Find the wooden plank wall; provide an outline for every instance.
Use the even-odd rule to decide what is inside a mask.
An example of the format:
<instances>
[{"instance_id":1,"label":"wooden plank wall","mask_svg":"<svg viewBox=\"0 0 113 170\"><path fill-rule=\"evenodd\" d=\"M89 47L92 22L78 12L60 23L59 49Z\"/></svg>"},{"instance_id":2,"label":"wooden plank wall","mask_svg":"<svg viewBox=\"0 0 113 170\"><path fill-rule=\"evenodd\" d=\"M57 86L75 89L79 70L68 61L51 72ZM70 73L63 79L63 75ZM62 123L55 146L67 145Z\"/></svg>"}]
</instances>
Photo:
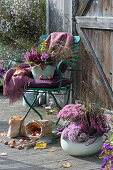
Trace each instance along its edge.
<instances>
[{"instance_id":1,"label":"wooden plank wall","mask_svg":"<svg viewBox=\"0 0 113 170\"><path fill-rule=\"evenodd\" d=\"M95 53L99 60L105 74L109 83L113 90L113 24L113 18L111 18L113 14L112 15L113 0L94 0L89 11L88 11L87 15L83 17L83 23L82 20L80 21L89 40L95 52ZM91 57L93 60L93 57L89 51L90 50L86 49L86 53L84 50L84 54L83 56L83 52L81 57L82 63L82 69L81 82L85 82L87 86L88 83L90 85L88 86L89 90L94 88L94 92L95 96L99 97L99 100L107 105L111 106L113 103L110 98L104 83L101 76L96 67L96 65L92 59L91 61ZM83 3L82 0L79 2ZM82 84L80 87L83 88ZM87 22L90 21L90 24ZM85 44L84 42L84 46L85 48ZM88 53L89 57L87 55ZM97 21L96 19L97 16Z\"/></svg>"}]
</instances>

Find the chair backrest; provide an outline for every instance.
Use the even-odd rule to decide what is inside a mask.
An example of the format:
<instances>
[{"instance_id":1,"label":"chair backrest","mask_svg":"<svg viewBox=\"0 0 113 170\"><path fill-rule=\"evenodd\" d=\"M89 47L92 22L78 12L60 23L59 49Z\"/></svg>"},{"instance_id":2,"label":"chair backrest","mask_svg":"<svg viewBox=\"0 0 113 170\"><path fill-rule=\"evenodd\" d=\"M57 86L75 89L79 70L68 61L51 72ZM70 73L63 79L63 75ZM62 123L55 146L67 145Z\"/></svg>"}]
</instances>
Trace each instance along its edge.
<instances>
[{"instance_id":1,"label":"chair backrest","mask_svg":"<svg viewBox=\"0 0 113 170\"><path fill-rule=\"evenodd\" d=\"M79 50L79 44L78 44L80 41L80 36L73 36L73 45L74 53L77 54L77 53ZM47 39L48 35L41 35L40 38L40 43L45 41ZM75 62L78 62L78 56L76 55L73 57L73 61L71 62L75 63L76 66L78 64ZM38 46L40 50L41 46L41 45ZM75 69L78 70L79 70L79 66L78 68Z\"/></svg>"}]
</instances>

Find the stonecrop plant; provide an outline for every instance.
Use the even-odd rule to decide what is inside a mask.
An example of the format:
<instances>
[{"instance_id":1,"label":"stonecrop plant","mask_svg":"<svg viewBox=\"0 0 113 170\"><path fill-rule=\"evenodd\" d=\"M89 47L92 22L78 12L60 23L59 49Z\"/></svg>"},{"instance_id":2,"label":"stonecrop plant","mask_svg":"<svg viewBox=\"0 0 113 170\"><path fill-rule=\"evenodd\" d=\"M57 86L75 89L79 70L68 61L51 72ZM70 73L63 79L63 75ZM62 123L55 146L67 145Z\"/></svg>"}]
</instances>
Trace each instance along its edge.
<instances>
[{"instance_id":1,"label":"stonecrop plant","mask_svg":"<svg viewBox=\"0 0 113 170\"><path fill-rule=\"evenodd\" d=\"M72 142L76 140L78 142L84 142L88 140L90 138L94 138L94 142L98 137L102 136L107 133L110 129L110 127L108 123L107 122L106 118L101 109L92 107L90 111L82 104L68 104L70 105L66 105L58 114L58 118L61 118L62 122L62 124L57 127L55 131L58 134L62 134L62 137L67 139Z\"/></svg>"},{"instance_id":2,"label":"stonecrop plant","mask_svg":"<svg viewBox=\"0 0 113 170\"><path fill-rule=\"evenodd\" d=\"M103 159L103 162L101 166L101 170L105 170L103 169L108 170L113 170L113 135L111 135L111 137L107 140L106 141L102 148L102 150L99 156L99 158ZM113 125L113 117L112 116L108 114L107 116L108 120L111 124L111 126ZM113 131L112 127L111 128L111 132L113 132Z\"/></svg>"}]
</instances>

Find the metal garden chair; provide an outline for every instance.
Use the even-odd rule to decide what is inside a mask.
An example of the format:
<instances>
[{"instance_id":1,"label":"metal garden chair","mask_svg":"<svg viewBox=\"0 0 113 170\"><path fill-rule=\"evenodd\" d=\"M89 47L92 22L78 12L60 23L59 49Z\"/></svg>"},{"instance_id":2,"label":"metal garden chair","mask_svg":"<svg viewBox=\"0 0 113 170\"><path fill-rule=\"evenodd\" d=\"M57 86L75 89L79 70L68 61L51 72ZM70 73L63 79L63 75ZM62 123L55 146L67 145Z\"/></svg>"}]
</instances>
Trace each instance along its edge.
<instances>
[{"instance_id":1,"label":"metal garden chair","mask_svg":"<svg viewBox=\"0 0 113 170\"><path fill-rule=\"evenodd\" d=\"M77 63L78 65L78 57L75 55L73 58L72 62L69 62L65 60L61 60L58 64L57 67L57 78L52 80L46 80L46 82L47 86L45 87L41 86L43 87L38 86L38 82L40 82L40 80L37 80L37 84L36 85L32 87L32 85L26 89L28 90L26 91L35 91L36 93L34 100L32 104L28 102L27 98L26 97L25 92L23 95L25 102L28 104L29 108L20 124L19 131L19 138L21 135L21 127L23 122L28 115L31 109L41 118L39 119L43 119L42 115L39 112L36 108L36 107L33 106L37 99L37 97L40 92L47 93L53 97L55 103L59 110L62 109L62 108L58 102L57 99L56 95L61 95L61 92L63 92L62 95L68 95L67 100L65 104L65 105L69 103L70 97L70 93L72 90L72 85L71 87L72 81L72 74L73 70L77 69L78 68ZM80 37L78 36L73 36L74 49L76 52L79 48L78 44L80 40ZM67 67L67 71L71 72L70 73L70 77L69 79L65 78L64 77L65 72L63 70L63 73L61 68L62 64L69 67ZM8 64L8 68L9 70L13 61L18 63L22 63L22 61L17 59L12 59ZM47 35L42 35L40 38L40 42L43 42L47 37ZM59 118L56 123L56 125L58 124L59 120ZM54 134L53 136L53 142L54 140ZM49 82L49 87L48 85Z\"/></svg>"}]
</instances>

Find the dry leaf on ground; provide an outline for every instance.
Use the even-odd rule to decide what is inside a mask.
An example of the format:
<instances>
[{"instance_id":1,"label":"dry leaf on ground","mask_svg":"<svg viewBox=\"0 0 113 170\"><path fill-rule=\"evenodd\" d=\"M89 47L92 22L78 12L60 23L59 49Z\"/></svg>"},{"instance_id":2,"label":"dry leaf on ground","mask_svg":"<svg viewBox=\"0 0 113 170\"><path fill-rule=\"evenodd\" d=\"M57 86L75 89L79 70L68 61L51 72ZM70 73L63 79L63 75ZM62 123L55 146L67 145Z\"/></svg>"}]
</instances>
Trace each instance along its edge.
<instances>
[{"instance_id":1,"label":"dry leaf on ground","mask_svg":"<svg viewBox=\"0 0 113 170\"><path fill-rule=\"evenodd\" d=\"M47 144L42 142L38 142L38 144L37 142L34 148L35 149L42 149L46 148Z\"/></svg>"},{"instance_id":2,"label":"dry leaf on ground","mask_svg":"<svg viewBox=\"0 0 113 170\"><path fill-rule=\"evenodd\" d=\"M57 150L55 150L50 150L50 152L53 152Z\"/></svg>"},{"instance_id":3,"label":"dry leaf on ground","mask_svg":"<svg viewBox=\"0 0 113 170\"><path fill-rule=\"evenodd\" d=\"M0 136L7 136L7 133L5 132L1 133L0 132Z\"/></svg>"},{"instance_id":4,"label":"dry leaf on ground","mask_svg":"<svg viewBox=\"0 0 113 170\"><path fill-rule=\"evenodd\" d=\"M46 113L49 115L50 114L52 114L56 111L52 110L46 109Z\"/></svg>"},{"instance_id":5,"label":"dry leaf on ground","mask_svg":"<svg viewBox=\"0 0 113 170\"><path fill-rule=\"evenodd\" d=\"M7 156L8 154L4 152L0 154L2 156Z\"/></svg>"},{"instance_id":6,"label":"dry leaf on ground","mask_svg":"<svg viewBox=\"0 0 113 170\"><path fill-rule=\"evenodd\" d=\"M72 164L70 163L65 163L60 166L63 168L68 168L72 166Z\"/></svg>"}]
</instances>

